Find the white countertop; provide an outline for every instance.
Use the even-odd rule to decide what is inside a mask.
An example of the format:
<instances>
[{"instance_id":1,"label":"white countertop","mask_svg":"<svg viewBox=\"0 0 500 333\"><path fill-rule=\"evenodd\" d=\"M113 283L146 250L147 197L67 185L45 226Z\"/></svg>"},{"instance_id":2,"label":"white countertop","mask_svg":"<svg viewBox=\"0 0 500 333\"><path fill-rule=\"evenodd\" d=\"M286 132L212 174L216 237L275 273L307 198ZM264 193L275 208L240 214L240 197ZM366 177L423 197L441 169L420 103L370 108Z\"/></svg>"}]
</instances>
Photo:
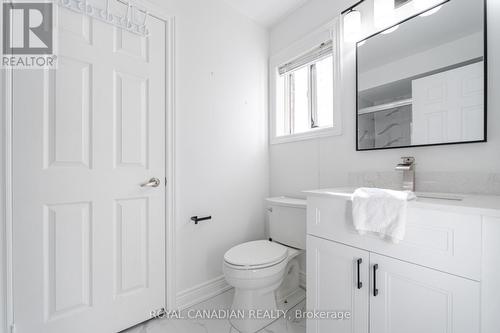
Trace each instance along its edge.
<instances>
[{"instance_id":1,"label":"white countertop","mask_svg":"<svg viewBox=\"0 0 500 333\"><path fill-rule=\"evenodd\" d=\"M441 193L432 193L416 192L417 199L409 202L409 207L439 209L454 212L474 214L484 215L482 216L500 217L500 196L486 195L453 194ZM344 188L335 188L305 191L303 192L308 196L315 196L340 197L350 200L355 188Z\"/></svg>"},{"instance_id":2,"label":"white countertop","mask_svg":"<svg viewBox=\"0 0 500 333\"><path fill-rule=\"evenodd\" d=\"M272 205L285 206L301 208L305 208L307 203L308 202L304 199L300 199L287 197L282 196L284 197L279 197L267 198L266 201Z\"/></svg>"}]
</instances>

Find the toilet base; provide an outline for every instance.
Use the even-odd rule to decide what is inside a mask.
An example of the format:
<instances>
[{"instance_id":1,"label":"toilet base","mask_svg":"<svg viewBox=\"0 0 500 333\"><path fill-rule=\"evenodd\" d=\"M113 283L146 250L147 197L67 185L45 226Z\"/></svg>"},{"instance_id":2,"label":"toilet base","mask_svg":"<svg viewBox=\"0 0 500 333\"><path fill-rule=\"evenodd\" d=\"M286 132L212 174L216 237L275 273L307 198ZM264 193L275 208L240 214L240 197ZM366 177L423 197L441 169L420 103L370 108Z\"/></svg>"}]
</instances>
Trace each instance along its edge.
<instances>
[{"instance_id":1,"label":"toilet base","mask_svg":"<svg viewBox=\"0 0 500 333\"><path fill-rule=\"evenodd\" d=\"M231 325L237 330L242 333L255 333L270 325L287 311L305 299L305 290L299 287L299 267L298 260L295 258L289 261L279 283L264 289L250 289L236 288L232 306L232 310L238 311L243 310L244 314L244 318L240 318L230 319Z\"/></svg>"},{"instance_id":2,"label":"toilet base","mask_svg":"<svg viewBox=\"0 0 500 333\"><path fill-rule=\"evenodd\" d=\"M306 299L306 290L300 287L285 298L278 302L274 301L278 310L283 311L278 313L286 313L286 318L295 318L296 314L288 311L290 311ZM259 331L270 325L280 318L273 318L266 320L249 319L243 320L231 319L229 320L234 329L241 333L254 333ZM266 297L268 301L272 304L272 300ZM273 298L275 301L276 297L274 292ZM233 307L233 310L237 310L237 308Z\"/></svg>"},{"instance_id":3,"label":"toilet base","mask_svg":"<svg viewBox=\"0 0 500 333\"><path fill-rule=\"evenodd\" d=\"M254 333L266 327L278 319L279 313L274 290L264 293L253 291L239 290L235 290L235 295L232 309L236 311L244 311L244 318L236 318L230 319L231 325L237 330L242 333ZM252 304L252 308L248 309L248 304Z\"/></svg>"}]
</instances>

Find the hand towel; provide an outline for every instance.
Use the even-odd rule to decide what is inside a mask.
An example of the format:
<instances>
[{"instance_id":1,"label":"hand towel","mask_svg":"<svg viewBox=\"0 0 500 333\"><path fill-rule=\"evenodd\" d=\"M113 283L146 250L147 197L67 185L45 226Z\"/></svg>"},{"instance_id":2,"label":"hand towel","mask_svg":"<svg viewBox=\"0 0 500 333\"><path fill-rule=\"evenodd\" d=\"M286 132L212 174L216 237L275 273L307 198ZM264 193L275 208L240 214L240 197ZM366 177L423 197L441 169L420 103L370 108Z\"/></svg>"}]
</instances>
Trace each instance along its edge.
<instances>
[{"instance_id":1,"label":"hand towel","mask_svg":"<svg viewBox=\"0 0 500 333\"><path fill-rule=\"evenodd\" d=\"M374 233L385 239L392 241L394 243L398 243L404 239L406 229L408 201L415 198L414 192L369 188L359 188L352 194L352 211L354 227L361 234Z\"/></svg>"}]
</instances>

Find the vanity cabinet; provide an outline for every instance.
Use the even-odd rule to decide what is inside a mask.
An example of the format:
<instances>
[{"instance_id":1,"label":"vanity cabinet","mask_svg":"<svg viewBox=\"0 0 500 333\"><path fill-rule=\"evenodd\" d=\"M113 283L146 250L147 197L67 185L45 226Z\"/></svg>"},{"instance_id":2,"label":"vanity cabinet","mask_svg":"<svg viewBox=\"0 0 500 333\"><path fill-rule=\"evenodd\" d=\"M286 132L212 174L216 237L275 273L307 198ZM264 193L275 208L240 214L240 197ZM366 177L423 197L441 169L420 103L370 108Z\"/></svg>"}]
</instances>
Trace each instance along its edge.
<instances>
[{"instance_id":1,"label":"vanity cabinet","mask_svg":"<svg viewBox=\"0 0 500 333\"><path fill-rule=\"evenodd\" d=\"M333 332L338 333L397 333L401 332L408 333L470 333L479 332L479 305L480 291L478 282L462 278L420 266L308 235L307 268L308 283L307 288L307 308L319 311L349 311L352 318L348 320L309 320L307 327L307 333Z\"/></svg>"},{"instance_id":2,"label":"vanity cabinet","mask_svg":"<svg viewBox=\"0 0 500 333\"><path fill-rule=\"evenodd\" d=\"M349 197L309 197L307 209L307 234L324 238L349 245L439 270L474 280L479 281L481 273L481 264L478 259L481 255L481 216L473 214L465 214L443 210L430 209L420 205L413 205L408 208L408 217L405 240L396 245L390 243L370 234L360 236L354 228L352 220L352 204Z\"/></svg>"},{"instance_id":3,"label":"vanity cabinet","mask_svg":"<svg viewBox=\"0 0 500 333\"><path fill-rule=\"evenodd\" d=\"M480 332L479 308L480 292L480 287L478 282L466 279L384 256L370 253L371 280L376 273L377 282L375 286L371 284L370 299L370 333L394 333L398 332L413 333L445 333L449 332L460 333L469 333ZM373 292L374 287L379 291L376 297ZM376 264L378 268L375 273L374 268Z\"/></svg>"},{"instance_id":4,"label":"vanity cabinet","mask_svg":"<svg viewBox=\"0 0 500 333\"><path fill-rule=\"evenodd\" d=\"M346 332L363 333L500 333L500 322L490 309L500 309L500 291L494 278L500 276L499 262L494 260L498 253L484 253L490 249L498 249L500 241L500 218L486 218L482 212L500 215L500 197L489 201L478 198L478 205L498 204L498 211L463 208L459 202L436 204L431 200L421 200L409 204L407 234L404 241L398 244L392 244L373 235L358 235L352 226L350 195L341 195L336 195L309 195L307 213L307 306L309 311L350 311L352 318L348 320L310 319L307 326L307 333ZM482 230L499 230L486 236ZM496 229L490 227L499 223Z\"/></svg>"},{"instance_id":5,"label":"vanity cabinet","mask_svg":"<svg viewBox=\"0 0 500 333\"><path fill-rule=\"evenodd\" d=\"M368 267L369 257L369 252L308 235L307 242L307 306L308 310L329 311L350 311L352 318L348 320L312 320L307 323L307 333L340 332L347 332L368 333L369 293L369 271ZM363 284L358 287L358 271L360 274L359 281Z\"/></svg>"}]
</instances>

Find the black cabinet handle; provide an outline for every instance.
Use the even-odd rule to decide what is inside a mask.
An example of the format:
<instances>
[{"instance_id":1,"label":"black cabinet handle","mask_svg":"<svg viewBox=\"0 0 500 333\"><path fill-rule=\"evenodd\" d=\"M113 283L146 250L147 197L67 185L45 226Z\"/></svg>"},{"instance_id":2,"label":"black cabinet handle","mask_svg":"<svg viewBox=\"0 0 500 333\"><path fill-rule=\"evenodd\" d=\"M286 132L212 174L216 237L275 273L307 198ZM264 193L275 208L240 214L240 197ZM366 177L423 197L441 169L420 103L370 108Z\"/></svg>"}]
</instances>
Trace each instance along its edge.
<instances>
[{"instance_id":1,"label":"black cabinet handle","mask_svg":"<svg viewBox=\"0 0 500 333\"><path fill-rule=\"evenodd\" d=\"M373 266L373 295L374 297L378 296L379 292L379 290L377 288L377 271L379 267L378 263Z\"/></svg>"},{"instance_id":2,"label":"black cabinet handle","mask_svg":"<svg viewBox=\"0 0 500 333\"><path fill-rule=\"evenodd\" d=\"M363 261L361 258L357 260L357 288L361 290L363 285L360 278L360 267Z\"/></svg>"}]
</instances>

